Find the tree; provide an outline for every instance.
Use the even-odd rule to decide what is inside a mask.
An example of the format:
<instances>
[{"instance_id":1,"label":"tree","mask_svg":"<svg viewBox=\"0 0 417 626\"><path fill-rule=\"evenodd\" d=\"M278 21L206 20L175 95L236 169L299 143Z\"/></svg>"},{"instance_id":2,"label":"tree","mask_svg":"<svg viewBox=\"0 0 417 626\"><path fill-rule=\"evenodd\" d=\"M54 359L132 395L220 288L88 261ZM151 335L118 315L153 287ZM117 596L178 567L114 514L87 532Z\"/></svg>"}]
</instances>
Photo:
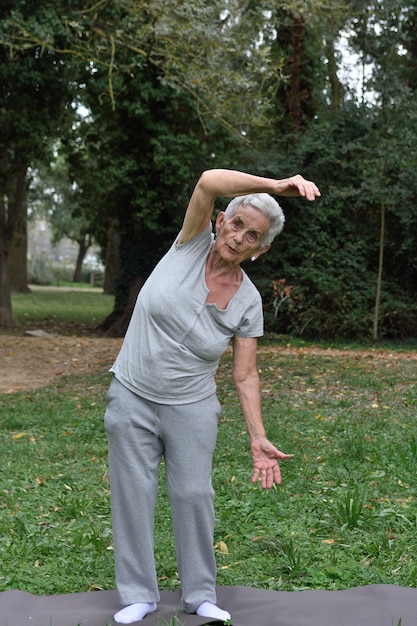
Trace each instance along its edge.
<instances>
[{"instance_id":1,"label":"tree","mask_svg":"<svg viewBox=\"0 0 417 626\"><path fill-rule=\"evenodd\" d=\"M131 71L133 56L140 67L142 61L153 66L164 82L191 95L196 106L202 124L216 120L235 132L238 116L241 124L251 124L263 115L263 107L259 97L265 74L266 46L259 47L259 38L268 23L268 16L259 8L256 12L256 25L241 18L246 14L247 5L251 5L251 16L255 15L253 2L216 0L106 0L67 3L41 2L42 9L24 13L16 0L15 6L6 15L0 29L0 42L13 51L39 48L73 56L95 68L103 68L107 75L107 92L114 107L116 102L113 84L114 74L122 69ZM57 39L56 32L61 33L61 39Z\"/></svg>"},{"instance_id":2,"label":"tree","mask_svg":"<svg viewBox=\"0 0 417 626\"><path fill-rule=\"evenodd\" d=\"M396 310L400 290L407 292L416 287L415 243L409 229L417 227L415 215L413 190L416 185L415 169L417 162L414 149L417 130L417 112L412 78L417 67L417 58L413 55L415 34L410 27L409 16L415 16L415 7L395 0L374 3L373 10L361 19L354 38L354 44L373 65L373 71L367 87L372 94L374 103L372 124L367 143L367 157L363 164L366 172L373 177L376 184L366 194L374 200L379 216L379 246L373 328L373 340L378 341L381 318L391 319L396 315L389 312L389 308Z\"/></svg>"},{"instance_id":3,"label":"tree","mask_svg":"<svg viewBox=\"0 0 417 626\"><path fill-rule=\"evenodd\" d=\"M67 159L61 147L57 144L54 153L54 160L46 166L44 164L40 164L36 179L36 185L32 184L31 195L34 202L32 208L36 205L36 211L52 225L52 243L57 244L62 238L67 238L78 245L78 252L74 270L73 283L81 282L82 266L87 252L94 241L91 230L88 214L89 203L93 199L85 200L83 190L70 174ZM75 125L71 132L76 132L77 125ZM88 169L83 175L88 177Z\"/></svg>"},{"instance_id":4,"label":"tree","mask_svg":"<svg viewBox=\"0 0 417 626\"><path fill-rule=\"evenodd\" d=\"M3 100L1 108L3 115L2 128L9 128L3 139L3 182L1 197L6 199L0 208L0 223L2 235L0 245L0 326L12 322L8 258L18 215L17 200L22 201L27 168L37 159L45 158L47 141L58 135L65 114L72 111L67 105L72 90L83 81L81 67L87 67L92 73L101 67L106 76L106 86L102 93L106 94L113 110L117 105L115 79L125 73L127 77L143 67L152 68L160 86L191 97L192 106L206 134L213 132L220 124L242 137L241 131L261 116L263 109L259 88L263 80L264 51L257 45L258 32L253 33L249 26L243 29L239 39L234 13L226 12L224 2L161 0L146 1L128 0L75 1L71 3L34 0L30 3L10 0L0 14L0 35ZM18 120L15 112L20 111Z\"/></svg>"},{"instance_id":5,"label":"tree","mask_svg":"<svg viewBox=\"0 0 417 626\"><path fill-rule=\"evenodd\" d=\"M318 211L297 201L282 201L287 215L285 231L269 254L248 269L263 291L266 310L267 328L312 336L372 337L375 318L375 288L377 283L378 261L383 251L379 337L403 336L415 332L417 312L413 296L416 277L415 242L409 229L416 228L413 201L415 181L415 105L413 95L408 86L412 64L411 49L404 31L413 13L410 7L387 1L370 5L356 2L342 3L316 3L317 11L306 16L301 50L299 84L314 77L314 89L309 92L314 114L310 119L301 106L303 125L293 125L282 95L277 98L277 109L271 114L271 126L278 131L271 142L271 131L252 133L251 140L263 149L261 155L255 149L245 159L244 166L261 174L278 175L297 170L318 182L323 192ZM357 36L350 50L359 54L367 73L359 74L353 89L351 79L335 90L335 81L343 79L339 35ZM294 288L281 308L277 320L272 319L272 280L284 280ZM278 36L275 49L277 62L284 57L285 39ZM306 11L307 2L288 2L288 8ZM381 238L381 209L384 209L385 235ZM281 25L292 23L285 12ZM310 47L309 41L321 42L321 55L316 44ZM309 63L310 57L318 66L316 73ZM373 82L364 82L368 72ZM330 70L331 50L335 52ZM324 66L329 69L327 76L323 71Z\"/></svg>"},{"instance_id":6,"label":"tree","mask_svg":"<svg viewBox=\"0 0 417 626\"><path fill-rule=\"evenodd\" d=\"M23 191L23 199L15 204L15 215L13 233L7 262L10 279L10 285L12 292L19 293L26 293L30 292L28 285L27 260L27 200L26 202L28 181L26 176L26 181L22 183Z\"/></svg>"},{"instance_id":7,"label":"tree","mask_svg":"<svg viewBox=\"0 0 417 626\"><path fill-rule=\"evenodd\" d=\"M113 110L109 99L99 99L106 76L99 70L93 72L86 83L85 101L91 112L91 119L84 119L82 132L83 142L74 140L67 148L72 172L84 172L88 163L88 175L80 178L84 201L90 200L90 221L96 225L94 235L102 247L113 254L115 250L114 241L119 242L117 256L119 271L115 281L115 309L102 326L110 335L124 334L139 289L161 255L172 242L180 227L182 217L193 186L204 168L220 159L227 164L228 158L224 151L236 142L227 132L218 128L215 136L206 135L200 121L192 98L188 93L175 90L168 84L161 84L161 77L153 65L144 64L129 73L121 73L114 78L117 107ZM113 233L110 243L107 238L109 231Z\"/></svg>"},{"instance_id":8,"label":"tree","mask_svg":"<svg viewBox=\"0 0 417 626\"><path fill-rule=\"evenodd\" d=\"M13 322L11 306L9 266L9 257L15 232L21 232L20 225L24 220L28 167L38 159L45 158L48 153L51 137L55 137L72 116L72 110L67 106L72 98L73 86L69 78L70 58L64 63L61 56L40 46L33 46L28 49L12 49L4 43L0 43L0 238L0 326L10 326ZM42 12L42 3L34 3L34 7L16 1L7 2L0 10L0 24L4 26L15 8L20 7L23 17L30 19L34 12ZM61 29L56 35L62 41L65 36Z\"/></svg>"},{"instance_id":9,"label":"tree","mask_svg":"<svg viewBox=\"0 0 417 626\"><path fill-rule=\"evenodd\" d=\"M15 0L6 20L0 21L0 41L11 58L59 59L58 75L68 65L67 77L91 114L79 126L61 136L79 216L83 217L108 258L106 283L115 283L115 309L106 324L111 334L123 334L138 288L176 233L189 193L201 170L209 166L235 167L275 177L298 171L319 183L324 195L314 209L297 200L283 201L288 221L283 235L268 255L248 269L263 290L269 328L313 336L367 337L373 334L392 337L415 332L417 312L413 297L417 283L414 195L416 186L414 146L417 127L414 99L416 81L415 2L340 0L180 0L105 0L67 3L33 2L24 16ZM268 311L272 280L282 280L295 287L283 304L276 320L269 321ZM350 52L356 53L366 71L356 77L356 85L343 74L345 59L341 52L341 36ZM25 166L36 162L31 155Z\"/></svg>"}]
</instances>

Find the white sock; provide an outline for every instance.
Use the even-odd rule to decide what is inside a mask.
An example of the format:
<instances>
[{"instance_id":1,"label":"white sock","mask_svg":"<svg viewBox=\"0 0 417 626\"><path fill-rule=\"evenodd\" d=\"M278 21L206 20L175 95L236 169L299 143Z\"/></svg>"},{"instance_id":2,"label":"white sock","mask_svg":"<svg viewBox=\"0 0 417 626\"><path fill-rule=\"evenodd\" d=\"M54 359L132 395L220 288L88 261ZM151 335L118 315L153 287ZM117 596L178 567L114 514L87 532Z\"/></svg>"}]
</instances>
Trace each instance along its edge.
<instances>
[{"instance_id":1,"label":"white sock","mask_svg":"<svg viewBox=\"0 0 417 626\"><path fill-rule=\"evenodd\" d=\"M156 611L157 607L156 603L135 603L125 607L114 615L114 621L121 624L130 624L136 621L140 621L149 613Z\"/></svg>"},{"instance_id":2,"label":"white sock","mask_svg":"<svg viewBox=\"0 0 417 626\"><path fill-rule=\"evenodd\" d=\"M196 614L200 616L219 620L225 622L231 619L231 615L228 612L221 609L215 605L205 600L196 610Z\"/></svg>"}]
</instances>

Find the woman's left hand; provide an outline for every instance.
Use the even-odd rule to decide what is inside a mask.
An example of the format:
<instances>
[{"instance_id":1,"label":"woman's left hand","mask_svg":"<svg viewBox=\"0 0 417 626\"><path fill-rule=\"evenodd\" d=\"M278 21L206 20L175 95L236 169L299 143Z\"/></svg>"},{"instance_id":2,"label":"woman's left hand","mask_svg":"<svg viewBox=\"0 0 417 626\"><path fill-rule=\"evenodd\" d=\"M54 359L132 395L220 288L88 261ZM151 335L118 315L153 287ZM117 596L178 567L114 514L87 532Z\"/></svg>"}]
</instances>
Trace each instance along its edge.
<instances>
[{"instance_id":1,"label":"woman's left hand","mask_svg":"<svg viewBox=\"0 0 417 626\"><path fill-rule=\"evenodd\" d=\"M279 465L279 461L290 459L293 455L284 453L280 451L265 437L259 437L251 441L251 448L254 470L252 478L253 483L257 481L260 476L262 489L270 489L275 484L280 484L282 481L281 473Z\"/></svg>"}]
</instances>

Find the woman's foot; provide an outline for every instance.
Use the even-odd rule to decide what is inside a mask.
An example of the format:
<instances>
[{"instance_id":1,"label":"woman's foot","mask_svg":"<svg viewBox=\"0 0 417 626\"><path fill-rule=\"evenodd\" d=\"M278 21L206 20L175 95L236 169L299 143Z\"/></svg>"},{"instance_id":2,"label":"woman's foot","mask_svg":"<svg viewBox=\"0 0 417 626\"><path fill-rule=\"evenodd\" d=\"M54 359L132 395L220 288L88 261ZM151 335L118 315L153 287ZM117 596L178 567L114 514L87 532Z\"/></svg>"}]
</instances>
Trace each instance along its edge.
<instances>
[{"instance_id":1,"label":"woman's foot","mask_svg":"<svg viewBox=\"0 0 417 626\"><path fill-rule=\"evenodd\" d=\"M224 622L231 619L231 615L226 611L221 609L215 605L209 602L205 601L197 608L196 613L197 615L213 619L217 619Z\"/></svg>"},{"instance_id":2,"label":"woman's foot","mask_svg":"<svg viewBox=\"0 0 417 626\"><path fill-rule=\"evenodd\" d=\"M118 612L114 616L114 622L121 624L130 624L137 621L141 621L146 615L155 611L156 611L157 607L156 603L136 603L127 606Z\"/></svg>"}]
</instances>

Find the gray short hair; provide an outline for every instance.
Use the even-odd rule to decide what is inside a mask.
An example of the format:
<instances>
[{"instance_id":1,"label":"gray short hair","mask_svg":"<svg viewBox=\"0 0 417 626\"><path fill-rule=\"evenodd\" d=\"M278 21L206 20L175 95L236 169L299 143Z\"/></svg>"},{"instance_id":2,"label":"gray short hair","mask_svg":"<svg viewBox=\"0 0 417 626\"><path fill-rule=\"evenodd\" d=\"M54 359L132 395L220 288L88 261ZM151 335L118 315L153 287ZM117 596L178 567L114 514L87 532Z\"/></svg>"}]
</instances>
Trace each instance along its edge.
<instances>
[{"instance_id":1,"label":"gray short hair","mask_svg":"<svg viewBox=\"0 0 417 626\"><path fill-rule=\"evenodd\" d=\"M265 215L270 220L270 227L268 231L264 236L261 242L261 246L272 243L273 239L282 232L285 221L285 216L278 202L267 193L256 193L243 196L238 196L231 200L226 209L224 215L225 220L231 219L240 207L251 206Z\"/></svg>"}]
</instances>

